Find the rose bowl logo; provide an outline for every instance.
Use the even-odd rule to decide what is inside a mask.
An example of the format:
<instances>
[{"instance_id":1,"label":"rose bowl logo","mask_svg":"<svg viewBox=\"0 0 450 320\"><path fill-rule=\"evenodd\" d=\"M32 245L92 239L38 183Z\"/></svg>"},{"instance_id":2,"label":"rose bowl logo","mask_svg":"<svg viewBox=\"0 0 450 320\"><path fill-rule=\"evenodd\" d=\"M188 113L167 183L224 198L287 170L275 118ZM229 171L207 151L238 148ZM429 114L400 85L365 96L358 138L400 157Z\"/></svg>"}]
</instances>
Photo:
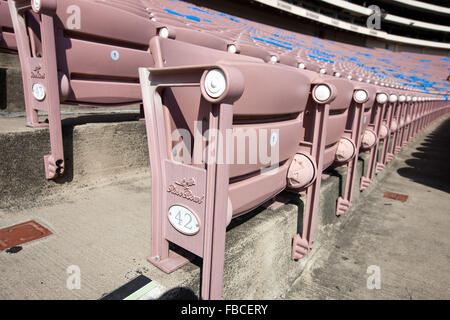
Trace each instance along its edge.
<instances>
[{"instance_id":1,"label":"rose bowl logo","mask_svg":"<svg viewBox=\"0 0 450 320\"><path fill-rule=\"evenodd\" d=\"M45 79L45 74L41 72L42 67L39 65L34 68L34 69L31 73L31 78L36 79Z\"/></svg>"},{"instance_id":2,"label":"rose bowl logo","mask_svg":"<svg viewBox=\"0 0 450 320\"><path fill-rule=\"evenodd\" d=\"M204 195L202 196L197 196L193 195L193 193L190 189L190 187L195 186L196 182L194 178L186 179L185 177L182 181L169 185L167 192L183 198L198 204L202 203L204 199Z\"/></svg>"}]
</instances>

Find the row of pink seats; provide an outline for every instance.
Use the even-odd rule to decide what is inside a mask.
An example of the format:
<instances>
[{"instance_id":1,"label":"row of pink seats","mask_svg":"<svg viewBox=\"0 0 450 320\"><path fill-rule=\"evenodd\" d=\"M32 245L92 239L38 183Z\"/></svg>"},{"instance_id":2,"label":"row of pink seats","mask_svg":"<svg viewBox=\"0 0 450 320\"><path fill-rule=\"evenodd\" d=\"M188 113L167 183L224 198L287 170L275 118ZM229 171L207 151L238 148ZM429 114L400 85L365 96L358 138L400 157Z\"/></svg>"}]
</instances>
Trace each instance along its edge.
<instances>
[{"instance_id":1,"label":"row of pink seats","mask_svg":"<svg viewBox=\"0 0 450 320\"><path fill-rule=\"evenodd\" d=\"M348 171L344 194L337 200L336 215L342 215L350 209L355 188L357 159L360 151L370 152L369 169L361 181L360 190L366 189L374 178L397 153L423 129L450 111L438 79L422 80L446 61L411 54L411 61L404 61L400 54L335 43L289 32L178 1L135 0L121 1L53 0L9 1L8 6L22 69L28 125L32 127L49 126L51 153L43 158L47 179L56 179L65 172L60 103L102 106L142 103L145 115L152 173L152 246L149 261L166 272L172 272L189 261L186 257L170 249L176 245L203 259L201 298L218 299L221 295L224 261L226 228L232 219L250 211L271 199L284 190L304 195L306 202L301 230L294 236L292 258L296 260L304 257L312 250L319 198L322 172L331 166L346 166ZM49 124L39 123L38 111L48 112ZM238 149L241 134L246 142L254 136L253 144ZM248 160L265 150L269 159ZM229 162L223 161L230 145L234 148ZM5 1L0 0L1 9L4 15Z\"/></svg>"}]
</instances>

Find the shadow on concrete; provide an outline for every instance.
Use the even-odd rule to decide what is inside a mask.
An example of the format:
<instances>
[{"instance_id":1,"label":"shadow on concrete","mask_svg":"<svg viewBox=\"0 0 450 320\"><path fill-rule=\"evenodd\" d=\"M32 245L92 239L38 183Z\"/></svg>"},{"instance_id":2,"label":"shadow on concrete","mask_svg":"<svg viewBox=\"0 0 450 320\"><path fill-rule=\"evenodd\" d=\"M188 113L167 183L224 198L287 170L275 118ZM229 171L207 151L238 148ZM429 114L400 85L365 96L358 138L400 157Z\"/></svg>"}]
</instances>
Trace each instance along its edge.
<instances>
[{"instance_id":1,"label":"shadow on concrete","mask_svg":"<svg viewBox=\"0 0 450 320\"><path fill-rule=\"evenodd\" d=\"M160 296L158 300L188 300L192 301L199 300L198 296L194 293L191 289L182 287L177 287L167 291L162 295Z\"/></svg>"},{"instance_id":2,"label":"shadow on concrete","mask_svg":"<svg viewBox=\"0 0 450 320\"><path fill-rule=\"evenodd\" d=\"M7 76L6 69L2 68L0 68L0 110L3 110L7 108L7 93L8 95L7 89L6 74Z\"/></svg>"},{"instance_id":3,"label":"shadow on concrete","mask_svg":"<svg viewBox=\"0 0 450 320\"><path fill-rule=\"evenodd\" d=\"M342 197L344 193L345 189L344 179L344 175L338 171L336 167L331 167L324 170L324 173L329 175L331 177L335 177L338 179L339 197ZM341 170L343 170L343 172L346 172L347 166L345 165L343 165Z\"/></svg>"},{"instance_id":4,"label":"shadow on concrete","mask_svg":"<svg viewBox=\"0 0 450 320\"><path fill-rule=\"evenodd\" d=\"M248 221L262 212L266 209L262 206L260 206L247 213L232 219L230 223L227 228L227 232Z\"/></svg>"},{"instance_id":5,"label":"shadow on concrete","mask_svg":"<svg viewBox=\"0 0 450 320\"><path fill-rule=\"evenodd\" d=\"M400 168L397 172L402 176L410 179L415 182L443 191L450 193L450 118L448 118L438 127L424 139L420 146L416 148L416 151L412 153L412 158L405 161L408 166Z\"/></svg>"}]
</instances>

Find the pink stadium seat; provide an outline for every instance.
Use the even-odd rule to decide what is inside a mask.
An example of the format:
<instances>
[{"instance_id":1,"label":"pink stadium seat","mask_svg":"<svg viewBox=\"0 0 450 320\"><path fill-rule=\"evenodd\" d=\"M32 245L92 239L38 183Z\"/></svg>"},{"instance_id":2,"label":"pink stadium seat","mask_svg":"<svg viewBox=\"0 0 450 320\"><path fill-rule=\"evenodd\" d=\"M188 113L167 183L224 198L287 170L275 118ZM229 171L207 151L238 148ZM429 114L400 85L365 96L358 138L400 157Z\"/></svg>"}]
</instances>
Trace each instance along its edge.
<instances>
[{"instance_id":1,"label":"pink stadium seat","mask_svg":"<svg viewBox=\"0 0 450 320\"><path fill-rule=\"evenodd\" d=\"M359 47L315 38L264 25L179 1L147 0L109 1L69 0L11 1L0 0L0 51L19 51L23 78L28 127L48 126L38 120L38 111L48 112L51 154L44 157L46 178L52 180L65 172L60 109L60 103L96 106L112 106L143 103L146 123L152 178L152 240L149 261L166 272L173 272L189 260L172 248L177 246L203 259L202 299L217 299L221 297L226 228L232 219L244 214L273 198L284 190L305 196L306 204L303 214L302 229L293 237L292 260L303 258L312 250L322 177L325 169L344 165L347 170L344 192L337 200L336 215L346 214L352 203L359 152L370 152L368 170L361 179L360 190L365 190L393 157L424 128L449 111L442 70L443 58ZM82 20L77 20L77 12L82 12Z\"/></svg>"},{"instance_id":2,"label":"pink stadium seat","mask_svg":"<svg viewBox=\"0 0 450 320\"><path fill-rule=\"evenodd\" d=\"M352 105L348 116L344 138L349 140L343 142L347 145L343 149L348 152L353 146L354 150L350 160L346 157L341 157L346 160L347 172L345 187L343 196L338 198L336 212L337 215L341 215L347 212L350 208L352 200L357 164L358 155L363 143L365 148L368 149L372 148L376 140L376 133L369 129L370 125L370 120L376 96L376 86L360 83L356 88L354 93Z\"/></svg>"},{"instance_id":3,"label":"pink stadium seat","mask_svg":"<svg viewBox=\"0 0 450 320\"><path fill-rule=\"evenodd\" d=\"M111 2L98 2L94 5L89 1L77 1L78 10L83 12L83 26L79 29L67 16L67 11L74 5L73 1L62 1L42 0L38 9L32 10L29 1L10 1L10 7L13 13L12 17L21 62L27 115L27 125L32 127L47 126L38 122L38 111L48 111L51 146L51 154L44 158L47 179L52 179L64 173L64 160L60 111L60 102L101 106L137 103L141 101L137 69L143 65L153 66L153 60L148 50L148 44L151 38L156 35L156 24L145 16L145 8L138 10L133 6ZM132 24L125 23L115 29L118 21L133 21ZM40 22L36 15L40 14Z\"/></svg>"}]
</instances>

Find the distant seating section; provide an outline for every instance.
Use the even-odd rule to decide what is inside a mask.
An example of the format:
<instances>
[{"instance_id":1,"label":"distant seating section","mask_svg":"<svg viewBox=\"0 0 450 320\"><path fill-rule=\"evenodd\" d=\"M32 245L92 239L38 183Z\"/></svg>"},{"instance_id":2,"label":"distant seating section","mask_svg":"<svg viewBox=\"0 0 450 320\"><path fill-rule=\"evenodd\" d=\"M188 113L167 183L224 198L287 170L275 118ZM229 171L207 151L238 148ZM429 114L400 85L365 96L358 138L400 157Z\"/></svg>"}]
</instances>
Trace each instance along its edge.
<instances>
[{"instance_id":1,"label":"distant seating section","mask_svg":"<svg viewBox=\"0 0 450 320\"><path fill-rule=\"evenodd\" d=\"M352 205L358 155L362 151L370 153L369 167L360 184L361 191L368 188L373 179L419 132L449 111L447 97L449 85L445 80L450 66L448 58L365 48L319 39L279 29L175 0L84 1L80 0L36 0L31 1L8 1L12 20L6 20L1 45L4 50L13 50L16 42L22 68L28 125L32 127L49 126L52 153L44 157L46 179L54 179L65 173L60 103L107 106L142 102L146 120L152 176L152 247L149 261L168 273L187 263L188 259L173 248L174 244L203 259L201 298L216 299L221 297L226 227L233 218L248 212L287 190L304 196L306 200L301 228L293 239L292 260L304 258L312 249L322 173L327 168L340 165L347 168L345 191L337 200L336 215L345 214ZM38 111L48 112L49 124L39 122ZM265 153L270 160L258 159L251 163L252 153ZM5 17L6 1L0 0L0 16ZM239 149L240 134L249 142ZM10 22L14 25L15 41L11 41Z\"/></svg>"}]
</instances>

